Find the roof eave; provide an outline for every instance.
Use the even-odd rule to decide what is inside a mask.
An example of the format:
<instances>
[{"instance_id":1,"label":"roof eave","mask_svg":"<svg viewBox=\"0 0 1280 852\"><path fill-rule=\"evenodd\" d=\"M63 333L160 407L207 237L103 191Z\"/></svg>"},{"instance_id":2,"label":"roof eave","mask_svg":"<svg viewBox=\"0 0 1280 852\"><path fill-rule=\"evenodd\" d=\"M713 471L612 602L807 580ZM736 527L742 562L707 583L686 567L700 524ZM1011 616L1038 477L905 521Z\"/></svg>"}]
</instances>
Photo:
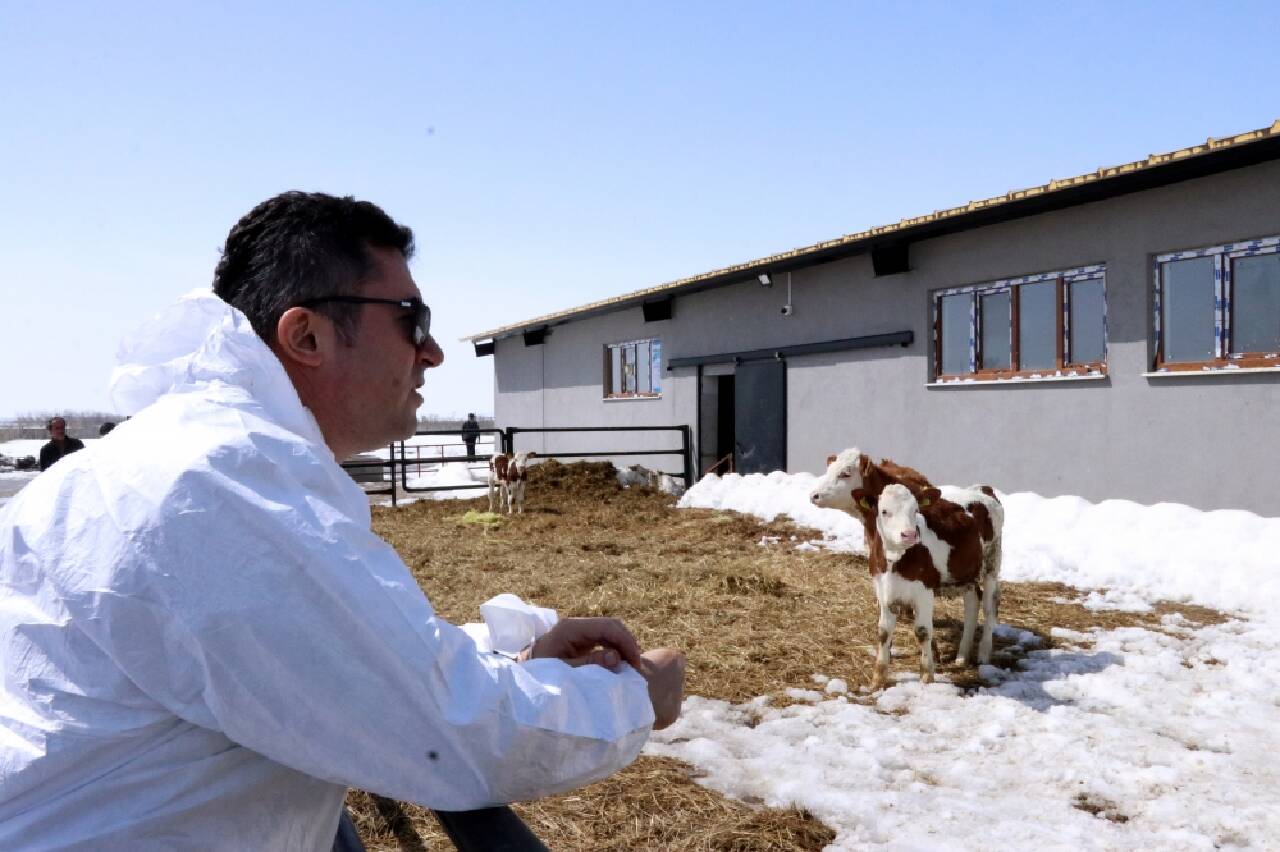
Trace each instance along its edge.
<instances>
[{"instance_id":1,"label":"roof eave","mask_svg":"<svg viewBox=\"0 0 1280 852\"><path fill-rule=\"evenodd\" d=\"M633 292L462 338L466 342L503 339L537 326L553 326L639 305L651 298L687 294L752 279L761 272L782 272L864 254L879 246L912 243L1155 188L1280 158L1280 120L1270 128L1220 140L1210 139L1205 145L1150 157L1146 160L1122 165L980 201L782 253Z\"/></svg>"}]
</instances>

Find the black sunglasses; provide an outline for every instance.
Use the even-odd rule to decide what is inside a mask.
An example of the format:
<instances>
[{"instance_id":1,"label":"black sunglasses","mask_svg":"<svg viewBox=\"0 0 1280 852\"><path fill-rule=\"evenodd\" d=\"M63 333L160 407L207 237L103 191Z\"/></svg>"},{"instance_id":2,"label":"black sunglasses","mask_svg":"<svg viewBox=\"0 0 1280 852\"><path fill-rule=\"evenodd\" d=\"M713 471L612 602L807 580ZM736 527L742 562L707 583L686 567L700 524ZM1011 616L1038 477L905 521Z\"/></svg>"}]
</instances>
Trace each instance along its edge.
<instances>
[{"instance_id":1,"label":"black sunglasses","mask_svg":"<svg viewBox=\"0 0 1280 852\"><path fill-rule=\"evenodd\" d=\"M411 337L414 347L421 347L430 338L431 310L420 298L398 299L346 296L330 296L310 299L297 303L298 307L313 307L319 304L330 302L349 304L386 304L414 311L414 327Z\"/></svg>"}]
</instances>

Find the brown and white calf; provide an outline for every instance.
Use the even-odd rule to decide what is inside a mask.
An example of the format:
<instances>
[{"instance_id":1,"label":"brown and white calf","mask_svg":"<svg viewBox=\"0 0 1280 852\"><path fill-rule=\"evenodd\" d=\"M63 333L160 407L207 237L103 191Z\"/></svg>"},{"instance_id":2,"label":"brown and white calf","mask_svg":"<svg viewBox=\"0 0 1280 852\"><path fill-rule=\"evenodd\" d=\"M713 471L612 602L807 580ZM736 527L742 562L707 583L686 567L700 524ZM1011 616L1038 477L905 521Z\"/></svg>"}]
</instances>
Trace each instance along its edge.
<instances>
[{"instance_id":1,"label":"brown and white calf","mask_svg":"<svg viewBox=\"0 0 1280 852\"><path fill-rule=\"evenodd\" d=\"M923 489L918 498L904 485L897 483L886 486L877 496L858 489L852 494L866 533L870 565L879 608L877 661L872 685L875 689L887 683L893 632L898 616L909 608L914 612L915 633L921 648L921 682L933 682L936 666L933 638L933 607L935 595L948 590L963 591L965 598L965 623L957 657L968 660L972 647L980 596L984 618L982 639L977 656L978 663L989 662L998 588L998 561L993 567L986 557L989 545L996 540L996 523L990 510L992 496L963 505L944 499L937 488Z\"/></svg>"},{"instance_id":2,"label":"brown and white calf","mask_svg":"<svg viewBox=\"0 0 1280 852\"><path fill-rule=\"evenodd\" d=\"M840 509L856 517L860 515L852 496L854 490L861 489L869 497L878 497L889 484L902 484L916 497L933 486L925 476L912 468L884 459L877 463L855 447L827 457L828 469L815 485L810 496L811 502L820 507ZM938 486L942 500L961 506L980 505L985 508L991 531L983 541L983 576L989 579L983 587L983 613L989 612L993 630L998 613L999 581L1002 559L1002 537L1004 510L991 485ZM966 630L957 654L958 658L973 662L971 641L977 616L977 602L966 596ZM990 630L984 630L977 659L985 663L989 659L991 644ZM949 586L943 588L942 595L948 597L963 591ZM988 593L991 597L989 608L985 597Z\"/></svg>"},{"instance_id":3,"label":"brown and white calf","mask_svg":"<svg viewBox=\"0 0 1280 852\"><path fill-rule=\"evenodd\" d=\"M533 450L511 454L497 453L489 461L489 512L501 511L504 505L508 513L523 512L527 474L530 459L537 455Z\"/></svg>"}]
</instances>

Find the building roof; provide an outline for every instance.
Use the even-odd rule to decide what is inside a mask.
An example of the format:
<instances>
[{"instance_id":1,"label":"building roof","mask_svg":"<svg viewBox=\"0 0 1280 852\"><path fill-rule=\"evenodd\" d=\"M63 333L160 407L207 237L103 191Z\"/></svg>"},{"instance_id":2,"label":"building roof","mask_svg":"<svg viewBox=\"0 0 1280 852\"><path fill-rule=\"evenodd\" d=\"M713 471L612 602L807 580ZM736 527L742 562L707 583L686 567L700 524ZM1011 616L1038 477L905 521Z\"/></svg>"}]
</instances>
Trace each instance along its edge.
<instances>
[{"instance_id":1,"label":"building roof","mask_svg":"<svg viewBox=\"0 0 1280 852\"><path fill-rule=\"evenodd\" d=\"M1092 172L1010 192L809 245L529 319L461 338L470 342L498 339L526 331L638 305L644 302L748 280L765 271L770 274L966 230L1130 193L1280 158L1280 119L1270 126L1222 138L1209 138L1203 143L1116 166L1101 167Z\"/></svg>"}]
</instances>

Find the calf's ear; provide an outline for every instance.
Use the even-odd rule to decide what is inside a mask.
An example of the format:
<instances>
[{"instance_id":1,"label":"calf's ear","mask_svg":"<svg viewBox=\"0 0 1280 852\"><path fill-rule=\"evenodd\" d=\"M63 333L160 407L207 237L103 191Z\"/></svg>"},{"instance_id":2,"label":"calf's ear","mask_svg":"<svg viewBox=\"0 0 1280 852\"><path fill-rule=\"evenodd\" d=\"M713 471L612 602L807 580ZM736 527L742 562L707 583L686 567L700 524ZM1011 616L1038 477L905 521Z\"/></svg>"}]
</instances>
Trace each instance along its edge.
<instances>
[{"instance_id":1,"label":"calf's ear","mask_svg":"<svg viewBox=\"0 0 1280 852\"><path fill-rule=\"evenodd\" d=\"M855 503L861 510L868 512L873 511L877 499L874 495L868 495L865 490L860 488L852 490L852 496Z\"/></svg>"},{"instance_id":2,"label":"calf's ear","mask_svg":"<svg viewBox=\"0 0 1280 852\"><path fill-rule=\"evenodd\" d=\"M859 473L865 478L870 474L874 464L870 456L863 454L858 459Z\"/></svg>"},{"instance_id":3,"label":"calf's ear","mask_svg":"<svg viewBox=\"0 0 1280 852\"><path fill-rule=\"evenodd\" d=\"M938 501L941 497L939 489L934 488L928 488L920 493L917 502L920 507L926 507Z\"/></svg>"},{"instance_id":4,"label":"calf's ear","mask_svg":"<svg viewBox=\"0 0 1280 852\"><path fill-rule=\"evenodd\" d=\"M826 463L829 465L835 462L837 458L837 454L830 454L827 456Z\"/></svg>"}]
</instances>

